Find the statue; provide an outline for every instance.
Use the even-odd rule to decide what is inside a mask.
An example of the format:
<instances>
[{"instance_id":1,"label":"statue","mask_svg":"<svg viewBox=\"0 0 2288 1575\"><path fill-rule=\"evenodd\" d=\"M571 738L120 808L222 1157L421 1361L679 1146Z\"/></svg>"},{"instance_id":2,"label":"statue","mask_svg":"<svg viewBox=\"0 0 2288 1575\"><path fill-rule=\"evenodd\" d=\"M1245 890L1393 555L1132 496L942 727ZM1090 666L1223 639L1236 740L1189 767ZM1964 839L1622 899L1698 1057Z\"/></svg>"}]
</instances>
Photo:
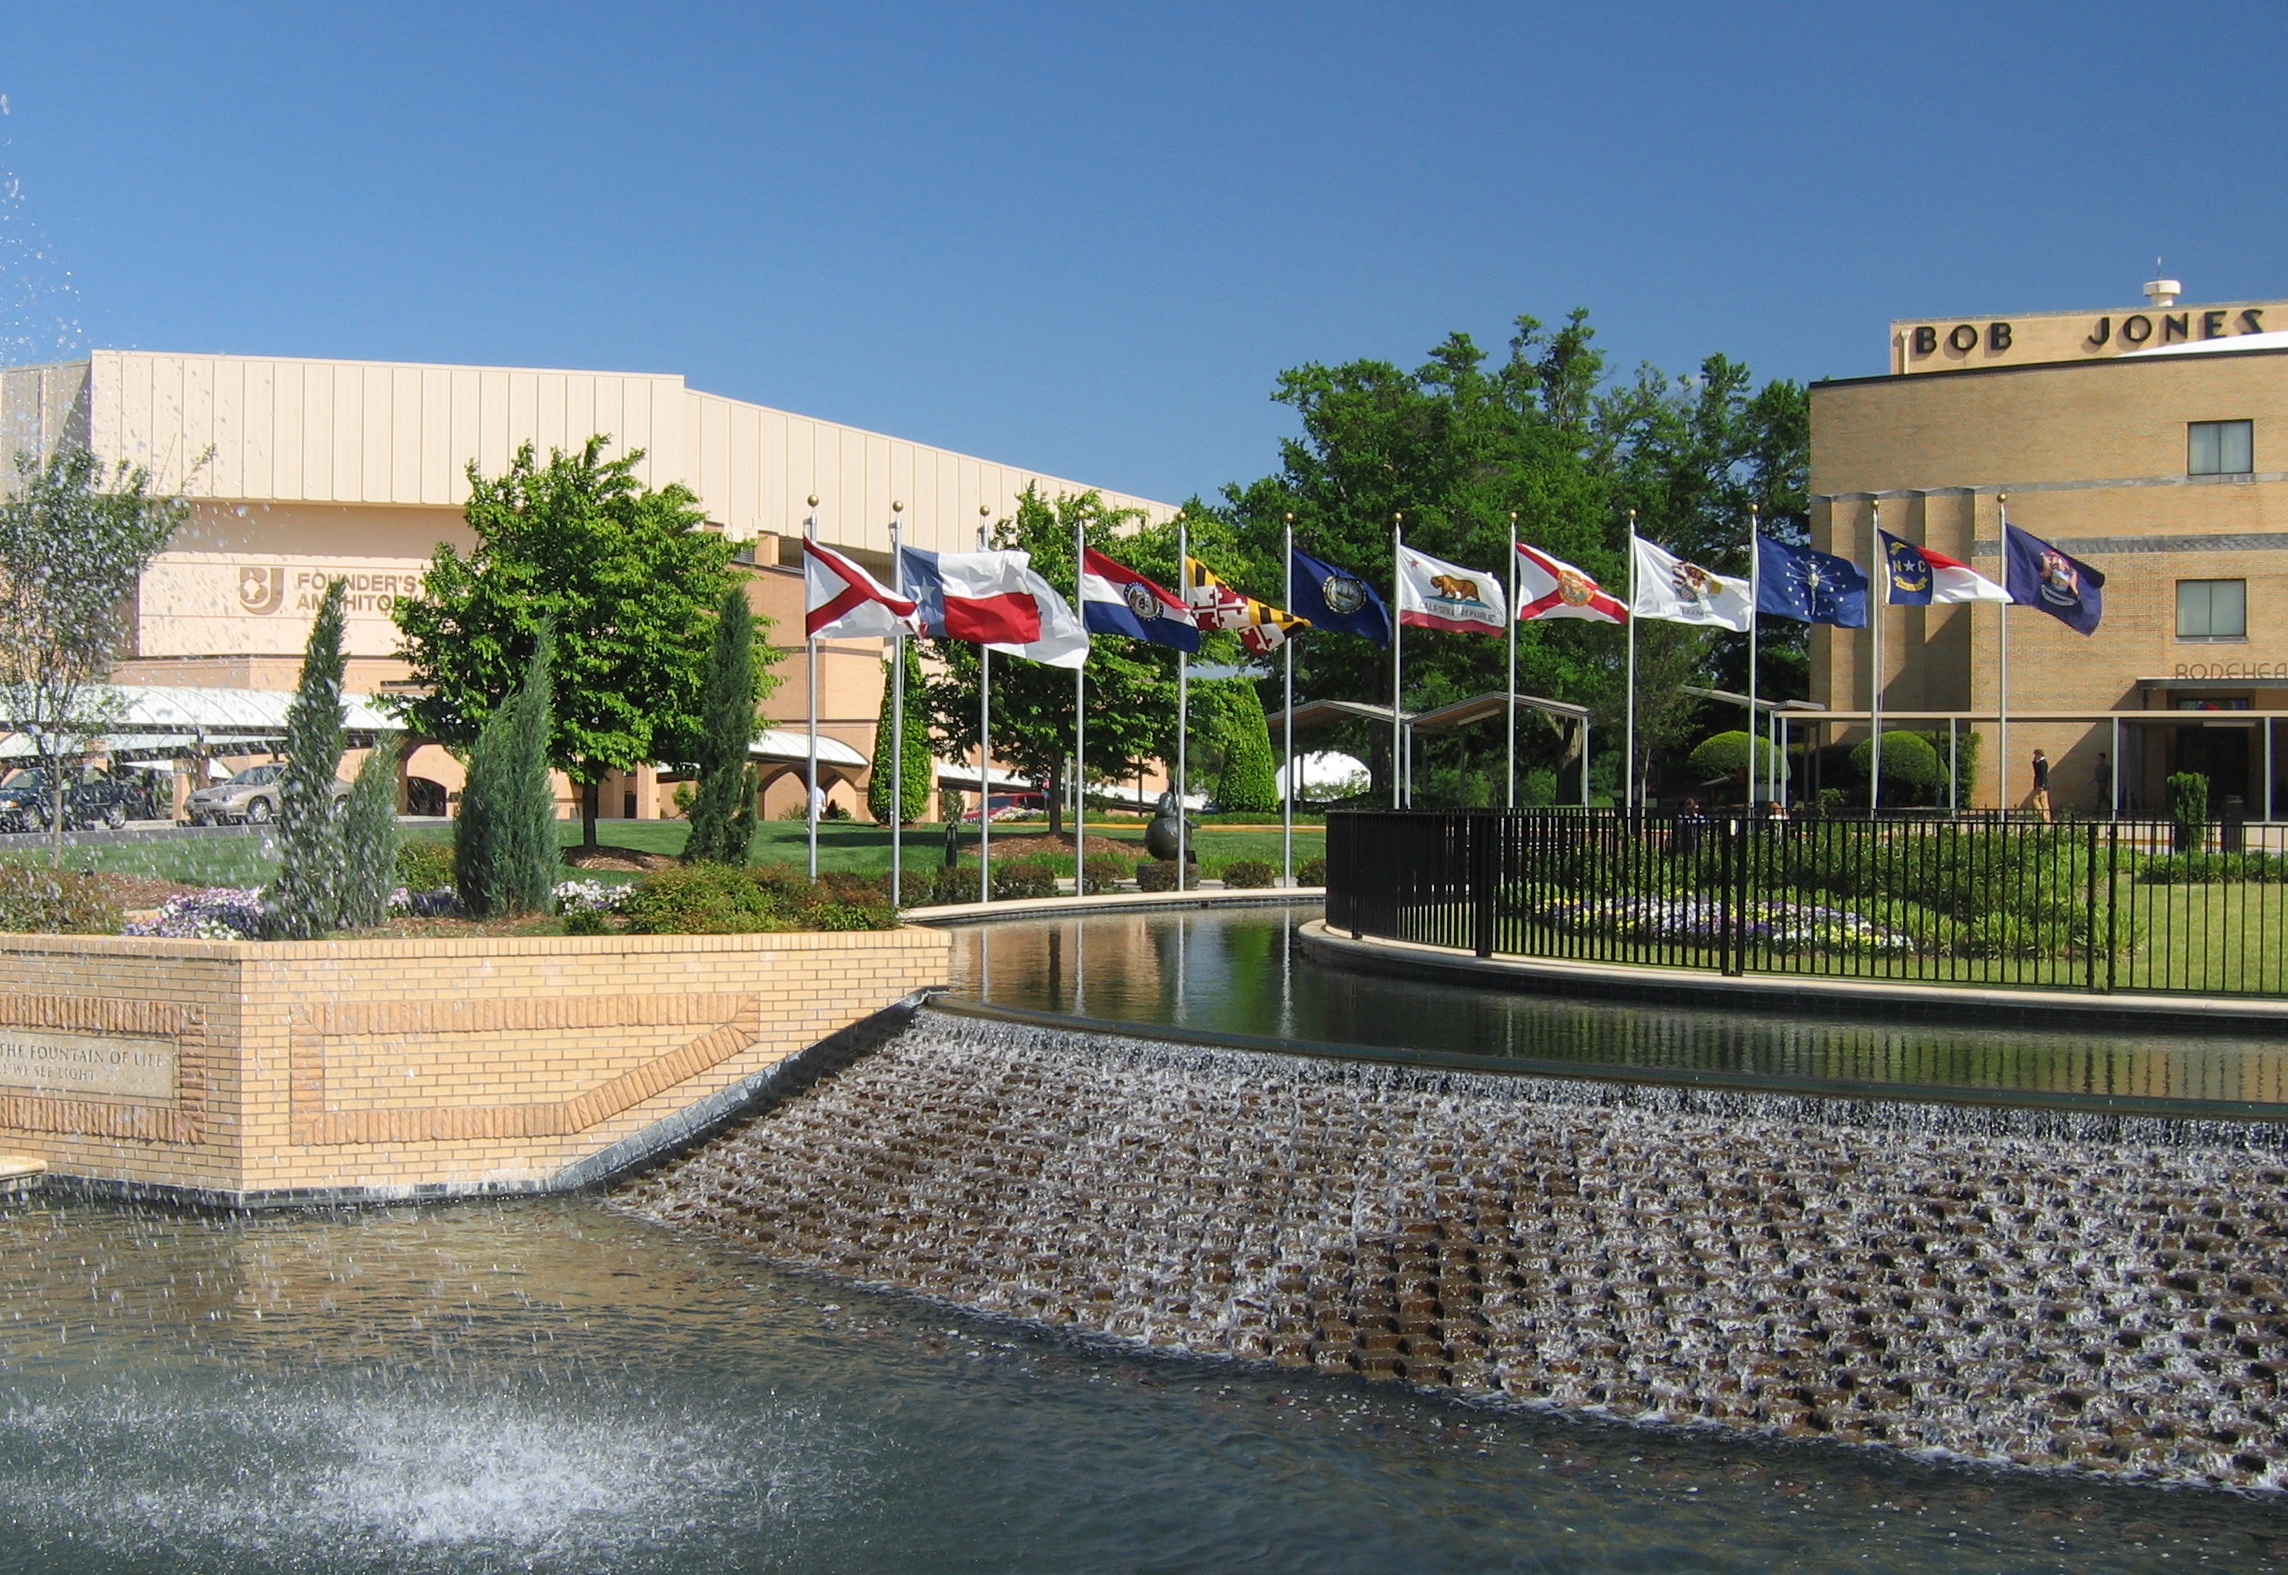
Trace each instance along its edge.
<instances>
[{"instance_id":1,"label":"statue","mask_svg":"<svg viewBox=\"0 0 2288 1575\"><path fill-rule=\"evenodd\" d=\"M1179 842L1179 823L1176 797L1172 791L1161 795L1156 804L1156 815L1146 828L1146 848L1156 860L1171 861L1177 857ZM1186 845L1187 863L1197 863L1196 849ZM1197 823L1186 818L1181 822L1184 830L1197 831Z\"/></svg>"}]
</instances>

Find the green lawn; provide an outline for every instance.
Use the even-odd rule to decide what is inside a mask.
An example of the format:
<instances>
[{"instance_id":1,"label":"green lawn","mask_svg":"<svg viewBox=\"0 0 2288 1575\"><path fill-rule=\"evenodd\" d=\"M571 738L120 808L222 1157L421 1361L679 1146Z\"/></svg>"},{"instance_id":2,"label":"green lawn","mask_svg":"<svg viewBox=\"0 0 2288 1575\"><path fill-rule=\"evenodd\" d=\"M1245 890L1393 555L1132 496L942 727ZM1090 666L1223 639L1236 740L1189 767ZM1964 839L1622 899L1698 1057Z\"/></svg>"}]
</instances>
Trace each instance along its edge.
<instances>
[{"instance_id":1,"label":"green lawn","mask_svg":"<svg viewBox=\"0 0 2288 1575\"><path fill-rule=\"evenodd\" d=\"M245 887L262 885L274 877L278 868L273 837L252 835L184 837L150 841L67 846L63 851L63 864L68 869L132 874L195 885ZM19 865L46 865L49 857L45 848L9 848L0 859Z\"/></svg>"}]
</instances>

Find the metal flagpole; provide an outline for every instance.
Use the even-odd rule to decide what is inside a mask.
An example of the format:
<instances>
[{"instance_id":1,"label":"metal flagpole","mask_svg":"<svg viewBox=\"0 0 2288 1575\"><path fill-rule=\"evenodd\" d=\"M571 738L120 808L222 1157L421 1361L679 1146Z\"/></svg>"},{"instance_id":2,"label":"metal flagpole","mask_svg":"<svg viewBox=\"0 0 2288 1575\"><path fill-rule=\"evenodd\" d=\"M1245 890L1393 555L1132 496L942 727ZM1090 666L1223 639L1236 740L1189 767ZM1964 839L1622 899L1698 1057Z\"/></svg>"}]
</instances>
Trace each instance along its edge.
<instances>
[{"instance_id":1,"label":"metal flagpole","mask_svg":"<svg viewBox=\"0 0 2288 1575\"><path fill-rule=\"evenodd\" d=\"M1748 661L1749 758L1747 776L1754 796L1762 798L1767 762L1760 746L1764 731L1757 703L1761 552L1760 545L1760 516L1757 508L1751 505L1751 598Z\"/></svg>"},{"instance_id":2,"label":"metal flagpole","mask_svg":"<svg viewBox=\"0 0 2288 1575\"><path fill-rule=\"evenodd\" d=\"M2010 602L1998 603L1999 633L1997 647L1998 760L1997 765L1998 803L2003 820L2008 820L2010 811L2009 795L2008 650L2008 626L2007 613ZM1998 509L2001 527L2001 547L2005 587L2008 579L2009 550L2006 494L1998 494Z\"/></svg>"},{"instance_id":3,"label":"metal flagpole","mask_svg":"<svg viewBox=\"0 0 2288 1575\"><path fill-rule=\"evenodd\" d=\"M1294 640L1291 633L1285 641L1284 686L1284 743L1285 765L1283 803L1283 881L1290 888L1294 883L1293 847L1296 768L1293 735L1294 682ZM1284 515L1284 533L1286 568L1283 609L1291 612L1295 604L1294 579L1293 513Z\"/></svg>"},{"instance_id":4,"label":"metal flagpole","mask_svg":"<svg viewBox=\"0 0 2288 1575\"><path fill-rule=\"evenodd\" d=\"M1870 814L1879 817L1883 741L1882 710L1884 679L1881 633L1881 609L1887 597L1889 580L1887 563L1880 548L1879 501L1870 505L1870 529L1871 563L1881 576L1883 591L1869 608L1871 750L1870 755Z\"/></svg>"},{"instance_id":5,"label":"metal flagpole","mask_svg":"<svg viewBox=\"0 0 2288 1575\"><path fill-rule=\"evenodd\" d=\"M1083 867L1085 863L1085 658L1082 666L1075 669L1076 697L1073 778L1075 875L1075 898L1086 895ZM1075 609L1081 612L1085 624L1085 591L1082 581L1086 555L1085 515L1075 511Z\"/></svg>"},{"instance_id":6,"label":"metal flagpole","mask_svg":"<svg viewBox=\"0 0 2288 1575\"><path fill-rule=\"evenodd\" d=\"M890 795L892 833L890 901L894 913L902 906L903 744L903 683L906 629L901 623L892 638L892 761L893 783ZM893 591L903 597L902 540L902 501L892 501L892 555Z\"/></svg>"},{"instance_id":7,"label":"metal flagpole","mask_svg":"<svg viewBox=\"0 0 2288 1575\"><path fill-rule=\"evenodd\" d=\"M819 817L818 762L819 691L818 670L819 643L814 636L806 639L808 698L808 764L806 802L809 879L815 883L818 875L818 839ZM811 512L805 523L805 542L814 542L816 535L815 512L820 499L812 494L808 499Z\"/></svg>"},{"instance_id":8,"label":"metal flagpole","mask_svg":"<svg viewBox=\"0 0 2288 1575\"><path fill-rule=\"evenodd\" d=\"M1518 606L1518 560L1517 513L1512 510L1509 515L1509 543L1508 568L1509 602L1506 697L1507 717L1507 786L1505 806L1513 811L1516 806L1516 744L1517 718L1516 673Z\"/></svg>"},{"instance_id":9,"label":"metal flagpole","mask_svg":"<svg viewBox=\"0 0 2288 1575\"><path fill-rule=\"evenodd\" d=\"M1178 658L1179 676L1179 714L1175 803L1177 826L1177 890L1188 889L1188 652L1180 649ZM1191 612L1193 580L1188 553L1188 519L1180 509L1176 516L1179 534L1179 577L1187 613Z\"/></svg>"},{"instance_id":10,"label":"metal flagpole","mask_svg":"<svg viewBox=\"0 0 2288 1575\"><path fill-rule=\"evenodd\" d=\"M982 641L979 646L980 729L979 757L980 875L979 902L990 901L989 846L991 810L990 805L990 706L989 649ZM979 506L978 550L986 550L990 506L982 501Z\"/></svg>"},{"instance_id":11,"label":"metal flagpole","mask_svg":"<svg viewBox=\"0 0 2288 1575\"><path fill-rule=\"evenodd\" d=\"M1636 511L1631 508L1629 516L1628 571L1629 599L1627 627L1626 732L1624 751L1624 811L1633 810L1637 806L1636 751L1637 586Z\"/></svg>"},{"instance_id":12,"label":"metal flagpole","mask_svg":"<svg viewBox=\"0 0 2288 1575\"><path fill-rule=\"evenodd\" d=\"M1403 621L1401 609L1403 597L1400 587L1403 571L1401 561L1403 512L1394 514L1393 535L1393 598L1391 606L1392 624L1393 696L1392 771L1393 808L1404 807L1403 778L1405 768L1402 715L1402 639Z\"/></svg>"}]
</instances>

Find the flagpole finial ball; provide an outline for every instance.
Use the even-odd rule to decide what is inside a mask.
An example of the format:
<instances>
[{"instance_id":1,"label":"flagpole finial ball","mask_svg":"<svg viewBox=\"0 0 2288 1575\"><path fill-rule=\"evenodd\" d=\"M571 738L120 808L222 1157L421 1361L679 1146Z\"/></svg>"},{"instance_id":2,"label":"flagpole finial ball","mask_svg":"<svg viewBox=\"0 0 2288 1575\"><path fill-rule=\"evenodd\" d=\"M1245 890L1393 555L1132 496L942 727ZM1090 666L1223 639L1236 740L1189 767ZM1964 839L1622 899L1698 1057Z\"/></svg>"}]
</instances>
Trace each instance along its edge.
<instances>
[{"instance_id":1,"label":"flagpole finial ball","mask_svg":"<svg viewBox=\"0 0 2288 1575\"><path fill-rule=\"evenodd\" d=\"M902 513L903 507L902 501L893 500L891 507L894 514L898 513Z\"/></svg>"},{"instance_id":2,"label":"flagpole finial ball","mask_svg":"<svg viewBox=\"0 0 2288 1575\"><path fill-rule=\"evenodd\" d=\"M1295 516L1291 511L1283 515L1285 523L1290 525L1294 522Z\"/></svg>"},{"instance_id":3,"label":"flagpole finial ball","mask_svg":"<svg viewBox=\"0 0 2288 1575\"><path fill-rule=\"evenodd\" d=\"M816 508L821 500L817 495L813 494L808 496L807 501L809 507Z\"/></svg>"}]
</instances>

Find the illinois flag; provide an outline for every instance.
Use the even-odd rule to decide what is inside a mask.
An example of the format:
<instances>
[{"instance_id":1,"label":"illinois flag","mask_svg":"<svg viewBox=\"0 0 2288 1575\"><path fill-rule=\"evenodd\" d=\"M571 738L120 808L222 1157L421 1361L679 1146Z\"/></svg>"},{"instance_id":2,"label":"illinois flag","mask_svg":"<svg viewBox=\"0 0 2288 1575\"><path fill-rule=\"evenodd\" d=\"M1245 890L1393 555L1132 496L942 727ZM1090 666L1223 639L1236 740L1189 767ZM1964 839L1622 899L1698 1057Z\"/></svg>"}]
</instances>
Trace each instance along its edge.
<instances>
[{"instance_id":1,"label":"illinois flag","mask_svg":"<svg viewBox=\"0 0 2288 1575\"><path fill-rule=\"evenodd\" d=\"M1635 578L1633 613L1640 617L1745 632L1751 629L1754 612L1750 582L1718 574L1679 558L1646 539L1631 536Z\"/></svg>"},{"instance_id":2,"label":"illinois flag","mask_svg":"<svg viewBox=\"0 0 2288 1575\"><path fill-rule=\"evenodd\" d=\"M1199 628L1238 631L1243 646L1253 654L1265 654L1279 647L1290 634L1310 627L1309 621L1235 591L1197 559L1185 557L1186 601Z\"/></svg>"},{"instance_id":3,"label":"illinois flag","mask_svg":"<svg viewBox=\"0 0 2288 1575\"><path fill-rule=\"evenodd\" d=\"M1397 586L1400 624L1459 632L1507 633L1506 599L1497 576L1440 560L1401 545L1397 552Z\"/></svg>"},{"instance_id":4,"label":"illinois flag","mask_svg":"<svg viewBox=\"0 0 2288 1575\"><path fill-rule=\"evenodd\" d=\"M1622 623L1628 618L1627 609L1615 598L1605 593L1594 579L1573 566L1525 543L1518 543L1518 620L1577 619Z\"/></svg>"}]
</instances>

